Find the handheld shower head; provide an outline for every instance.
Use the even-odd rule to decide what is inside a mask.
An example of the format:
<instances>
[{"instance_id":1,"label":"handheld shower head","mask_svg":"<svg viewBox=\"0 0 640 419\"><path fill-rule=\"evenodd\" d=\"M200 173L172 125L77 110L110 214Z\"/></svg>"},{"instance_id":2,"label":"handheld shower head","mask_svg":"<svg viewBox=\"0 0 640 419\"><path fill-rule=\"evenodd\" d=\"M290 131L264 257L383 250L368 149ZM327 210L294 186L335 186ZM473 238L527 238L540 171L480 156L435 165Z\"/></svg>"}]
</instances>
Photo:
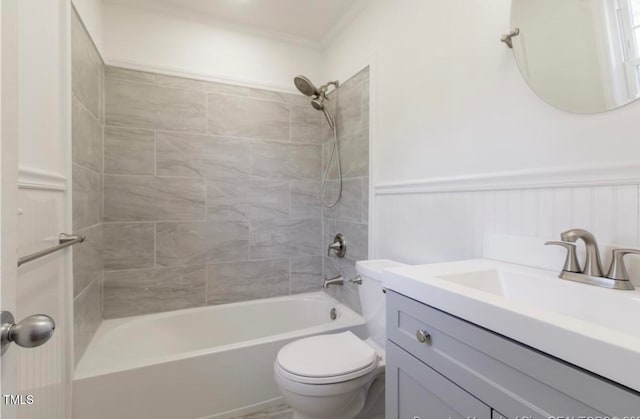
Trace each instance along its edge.
<instances>
[{"instance_id":1,"label":"handheld shower head","mask_svg":"<svg viewBox=\"0 0 640 419\"><path fill-rule=\"evenodd\" d=\"M294 83L297 89L303 94L310 97L313 96L321 96L322 94L321 90L316 87L309 79L301 75L299 75L294 78Z\"/></svg>"},{"instance_id":2,"label":"handheld shower head","mask_svg":"<svg viewBox=\"0 0 640 419\"><path fill-rule=\"evenodd\" d=\"M321 111L325 109L324 100L325 102L325 97L323 96L318 96L320 97L316 97L311 100L311 105L317 110Z\"/></svg>"},{"instance_id":3,"label":"handheld shower head","mask_svg":"<svg viewBox=\"0 0 640 419\"><path fill-rule=\"evenodd\" d=\"M330 87L337 89L339 85L339 81L330 81L318 88L305 76L299 75L294 78L294 83L297 89L303 94L311 98L311 104L317 111L322 111L329 125L333 132L334 145L332 149L328 164L323 174L319 199L323 207L329 208L333 207L340 201L342 194L342 171L340 161L340 155L336 125L330 110L325 104L325 101L329 101L328 91ZM337 197L333 202L325 202L324 197L328 175L334 161L337 167L338 174L340 179Z\"/></svg>"}]
</instances>

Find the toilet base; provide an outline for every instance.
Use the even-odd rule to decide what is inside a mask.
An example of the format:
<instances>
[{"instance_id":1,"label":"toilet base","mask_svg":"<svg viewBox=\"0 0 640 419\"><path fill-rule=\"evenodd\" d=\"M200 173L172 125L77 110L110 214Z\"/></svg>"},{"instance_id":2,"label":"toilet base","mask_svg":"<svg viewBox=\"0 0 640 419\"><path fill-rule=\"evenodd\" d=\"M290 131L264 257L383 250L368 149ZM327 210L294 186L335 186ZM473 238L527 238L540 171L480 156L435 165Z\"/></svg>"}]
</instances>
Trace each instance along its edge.
<instances>
[{"instance_id":1,"label":"toilet base","mask_svg":"<svg viewBox=\"0 0 640 419\"><path fill-rule=\"evenodd\" d=\"M382 374L376 378L370 387L367 396L367 401L360 414L354 419L385 419L385 376Z\"/></svg>"},{"instance_id":2,"label":"toilet base","mask_svg":"<svg viewBox=\"0 0 640 419\"><path fill-rule=\"evenodd\" d=\"M377 371L359 379L348 382L330 385L332 387L324 390L319 386L307 387L306 390L313 390L315 395L303 395L299 390L305 393L304 389L285 388L280 384L280 390L286 402L290 405L294 412L293 419L384 419L384 371L381 367L382 371ZM326 394L318 394L318 392Z\"/></svg>"}]
</instances>

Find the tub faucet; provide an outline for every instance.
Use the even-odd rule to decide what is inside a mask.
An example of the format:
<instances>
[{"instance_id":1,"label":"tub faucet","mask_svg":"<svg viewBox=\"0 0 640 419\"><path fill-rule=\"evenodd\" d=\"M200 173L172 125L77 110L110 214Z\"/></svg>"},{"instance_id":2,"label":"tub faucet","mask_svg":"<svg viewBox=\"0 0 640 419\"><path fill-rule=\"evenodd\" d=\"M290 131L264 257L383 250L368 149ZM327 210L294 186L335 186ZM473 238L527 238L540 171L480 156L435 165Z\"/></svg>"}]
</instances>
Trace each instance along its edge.
<instances>
[{"instance_id":1,"label":"tub faucet","mask_svg":"<svg viewBox=\"0 0 640 419\"><path fill-rule=\"evenodd\" d=\"M563 242L575 243L578 239L582 239L584 241L586 249L586 255L584 268L582 271L583 274L595 277L603 277L603 271L598 246L594 235L589 231L582 229L572 229L561 233L561 238Z\"/></svg>"},{"instance_id":2,"label":"tub faucet","mask_svg":"<svg viewBox=\"0 0 640 419\"><path fill-rule=\"evenodd\" d=\"M331 285L343 285L344 283L343 279L341 275L337 276L329 279L330 278L325 278L323 282L323 289L327 289Z\"/></svg>"}]
</instances>

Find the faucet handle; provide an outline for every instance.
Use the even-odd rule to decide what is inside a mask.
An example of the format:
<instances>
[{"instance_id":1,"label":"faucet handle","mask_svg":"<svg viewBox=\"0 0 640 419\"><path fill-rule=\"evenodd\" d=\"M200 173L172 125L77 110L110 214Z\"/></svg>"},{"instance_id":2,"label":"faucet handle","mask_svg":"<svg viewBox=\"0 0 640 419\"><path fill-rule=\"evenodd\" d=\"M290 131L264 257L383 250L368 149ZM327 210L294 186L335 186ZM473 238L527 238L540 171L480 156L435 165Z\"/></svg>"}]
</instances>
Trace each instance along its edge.
<instances>
[{"instance_id":1,"label":"faucet handle","mask_svg":"<svg viewBox=\"0 0 640 419\"><path fill-rule=\"evenodd\" d=\"M628 274L626 268L623 257L628 254L640 254L640 250L634 249L623 248L621 249L612 249L612 259L610 268L608 272L607 277L608 278L616 280L628 281L630 279Z\"/></svg>"},{"instance_id":2,"label":"faucet handle","mask_svg":"<svg viewBox=\"0 0 640 419\"><path fill-rule=\"evenodd\" d=\"M567 255L564 264L563 271L569 272L580 273L581 271L576 251L576 244L571 242L559 241L547 241L544 245L555 245L564 247L567 251Z\"/></svg>"},{"instance_id":3,"label":"faucet handle","mask_svg":"<svg viewBox=\"0 0 640 419\"><path fill-rule=\"evenodd\" d=\"M344 237L341 233L335 234L334 240L328 247L327 256L330 256L332 251L333 251L338 258L342 258L346 255L347 247L346 241Z\"/></svg>"}]
</instances>

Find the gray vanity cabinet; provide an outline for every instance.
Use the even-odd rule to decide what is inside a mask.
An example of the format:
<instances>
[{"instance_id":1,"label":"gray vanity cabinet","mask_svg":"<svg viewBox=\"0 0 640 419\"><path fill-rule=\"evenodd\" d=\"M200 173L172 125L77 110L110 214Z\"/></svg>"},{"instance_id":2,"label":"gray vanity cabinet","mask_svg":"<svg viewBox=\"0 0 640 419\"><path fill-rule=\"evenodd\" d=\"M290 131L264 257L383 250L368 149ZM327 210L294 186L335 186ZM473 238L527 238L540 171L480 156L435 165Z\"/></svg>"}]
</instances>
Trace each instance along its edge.
<instances>
[{"instance_id":1,"label":"gray vanity cabinet","mask_svg":"<svg viewBox=\"0 0 640 419\"><path fill-rule=\"evenodd\" d=\"M411 299L388 289L386 294L387 304L387 401L386 419L443 418L467 417L500 419L531 418L548 419L552 417L640 417L640 394L492 332Z\"/></svg>"},{"instance_id":2,"label":"gray vanity cabinet","mask_svg":"<svg viewBox=\"0 0 640 419\"><path fill-rule=\"evenodd\" d=\"M466 419L470 418L491 419L491 409L438 373L409 354L393 343L389 343L386 348L387 357L389 361L386 366L387 388L388 388L386 405L394 407L394 412L386 412L386 418L433 419Z\"/></svg>"}]
</instances>

